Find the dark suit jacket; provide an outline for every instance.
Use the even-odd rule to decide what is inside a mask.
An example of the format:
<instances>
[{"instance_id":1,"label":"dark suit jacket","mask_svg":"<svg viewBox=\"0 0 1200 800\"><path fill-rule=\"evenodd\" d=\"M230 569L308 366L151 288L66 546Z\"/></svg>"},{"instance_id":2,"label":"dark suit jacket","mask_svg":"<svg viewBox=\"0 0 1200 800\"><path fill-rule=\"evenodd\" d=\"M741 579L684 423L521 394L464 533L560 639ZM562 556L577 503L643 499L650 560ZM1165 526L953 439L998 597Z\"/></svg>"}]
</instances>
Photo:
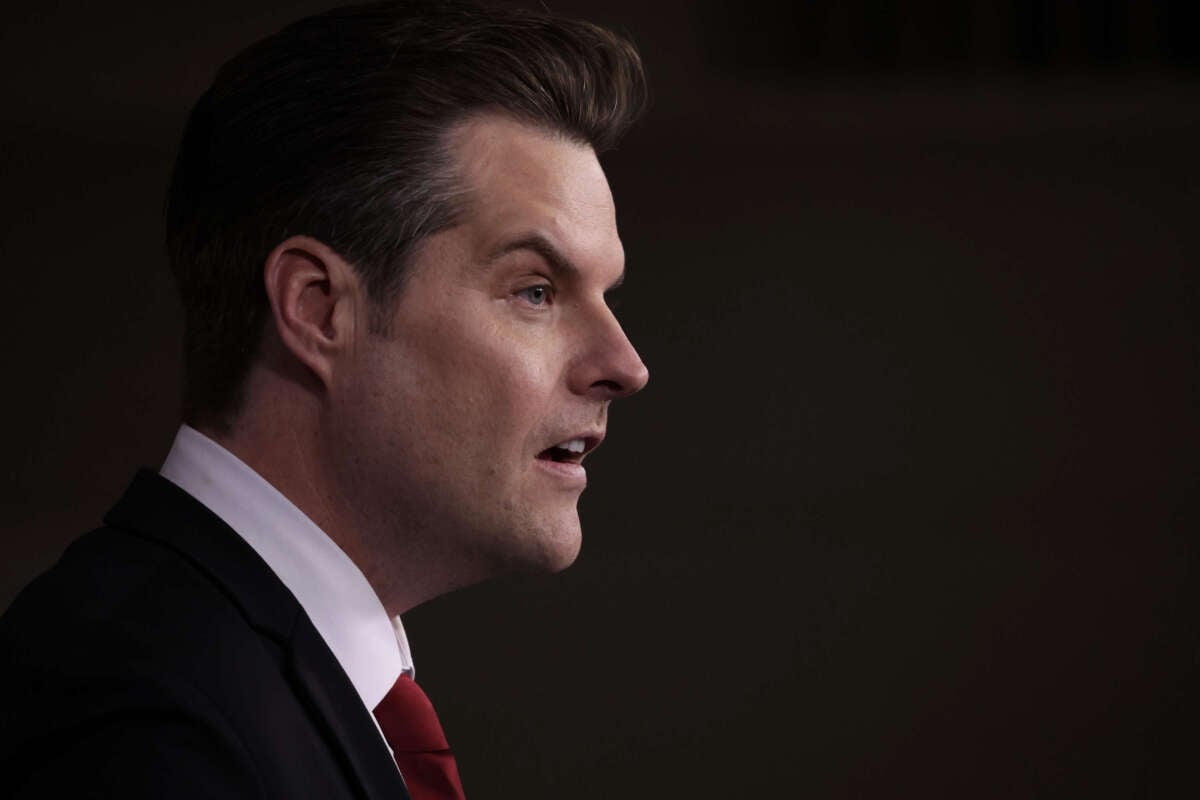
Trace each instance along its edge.
<instances>
[{"instance_id":1,"label":"dark suit jacket","mask_svg":"<svg viewBox=\"0 0 1200 800\"><path fill-rule=\"evenodd\" d=\"M105 520L106 526L78 539L55 566L25 589L0 621L0 797L325 798L408 798L402 779L352 684L291 593L247 544L204 506L157 474L143 470Z\"/></svg>"}]
</instances>

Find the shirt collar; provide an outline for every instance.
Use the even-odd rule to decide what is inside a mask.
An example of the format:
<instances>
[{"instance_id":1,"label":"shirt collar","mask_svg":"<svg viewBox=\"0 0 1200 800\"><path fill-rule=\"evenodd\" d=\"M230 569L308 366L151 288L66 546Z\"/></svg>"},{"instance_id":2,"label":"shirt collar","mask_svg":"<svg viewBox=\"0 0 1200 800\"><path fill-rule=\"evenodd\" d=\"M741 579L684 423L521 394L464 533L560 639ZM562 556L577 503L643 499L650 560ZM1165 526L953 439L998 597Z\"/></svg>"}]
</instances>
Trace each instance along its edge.
<instances>
[{"instance_id":1,"label":"shirt collar","mask_svg":"<svg viewBox=\"0 0 1200 800\"><path fill-rule=\"evenodd\" d=\"M185 424L180 428L160 473L214 512L257 552L295 597L333 653L369 710L379 704L401 673L414 674L409 644L400 617L390 618L373 589L349 556L294 504L255 471L218 443Z\"/></svg>"}]
</instances>

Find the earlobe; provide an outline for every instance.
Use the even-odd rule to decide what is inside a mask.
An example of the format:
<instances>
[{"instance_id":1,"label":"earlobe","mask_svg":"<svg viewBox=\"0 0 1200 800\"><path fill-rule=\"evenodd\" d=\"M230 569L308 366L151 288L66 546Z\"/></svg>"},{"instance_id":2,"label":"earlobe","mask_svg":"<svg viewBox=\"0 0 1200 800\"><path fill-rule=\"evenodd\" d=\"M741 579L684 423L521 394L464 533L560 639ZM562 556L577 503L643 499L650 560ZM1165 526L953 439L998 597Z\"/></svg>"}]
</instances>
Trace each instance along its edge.
<instances>
[{"instance_id":1,"label":"earlobe","mask_svg":"<svg viewBox=\"0 0 1200 800\"><path fill-rule=\"evenodd\" d=\"M345 349L353 333L353 313L357 280L352 268L339 254L317 240L304 236L293 236L277 245L268 256L264 266L265 288L271 308L271 321L285 351L311 370L326 387L330 385L338 353Z\"/></svg>"}]
</instances>

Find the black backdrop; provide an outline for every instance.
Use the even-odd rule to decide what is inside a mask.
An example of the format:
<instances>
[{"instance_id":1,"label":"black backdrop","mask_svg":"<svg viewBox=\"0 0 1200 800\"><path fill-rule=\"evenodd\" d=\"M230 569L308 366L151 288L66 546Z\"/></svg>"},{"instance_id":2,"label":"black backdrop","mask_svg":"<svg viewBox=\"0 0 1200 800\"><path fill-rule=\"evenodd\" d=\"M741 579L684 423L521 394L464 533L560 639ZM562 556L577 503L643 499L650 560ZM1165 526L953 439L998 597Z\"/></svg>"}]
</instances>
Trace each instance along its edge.
<instances>
[{"instance_id":1,"label":"black backdrop","mask_svg":"<svg viewBox=\"0 0 1200 800\"><path fill-rule=\"evenodd\" d=\"M1196 623L1198 138L1200 119L1195 7L1185 2L840 3L626 2L550 2L551 8L624 28L642 45L658 98L652 117L606 160L630 262L619 313L653 373L647 391L618 405L582 504L586 543L580 562L560 576L500 580L431 602L407 617L421 678L439 706L472 798L850 796L1152 796L1192 783L1200 628ZM136 466L160 463L177 423L180 315L159 243L162 193L184 116L220 62L253 39L324 4L216 0L193 7L73 1L6 11L0 48L0 255L4 263L5 465L0 607L106 510Z\"/></svg>"}]
</instances>

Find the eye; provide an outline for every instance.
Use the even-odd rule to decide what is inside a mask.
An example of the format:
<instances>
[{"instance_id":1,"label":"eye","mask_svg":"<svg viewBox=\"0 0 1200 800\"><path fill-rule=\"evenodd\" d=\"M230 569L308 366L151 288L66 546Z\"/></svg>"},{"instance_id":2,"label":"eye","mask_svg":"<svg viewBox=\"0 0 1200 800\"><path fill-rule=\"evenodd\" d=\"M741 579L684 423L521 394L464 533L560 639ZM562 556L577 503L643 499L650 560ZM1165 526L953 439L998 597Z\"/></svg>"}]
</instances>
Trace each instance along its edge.
<instances>
[{"instance_id":1,"label":"eye","mask_svg":"<svg viewBox=\"0 0 1200 800\"><path fill-rule=\"evenodd\" d=\"M516 295L523 298L532 305L537 306L543 306L550 302L552 297L552 289L549 285L543 284L539 284L516 291Z\"/></svg>"}]
</instances>

